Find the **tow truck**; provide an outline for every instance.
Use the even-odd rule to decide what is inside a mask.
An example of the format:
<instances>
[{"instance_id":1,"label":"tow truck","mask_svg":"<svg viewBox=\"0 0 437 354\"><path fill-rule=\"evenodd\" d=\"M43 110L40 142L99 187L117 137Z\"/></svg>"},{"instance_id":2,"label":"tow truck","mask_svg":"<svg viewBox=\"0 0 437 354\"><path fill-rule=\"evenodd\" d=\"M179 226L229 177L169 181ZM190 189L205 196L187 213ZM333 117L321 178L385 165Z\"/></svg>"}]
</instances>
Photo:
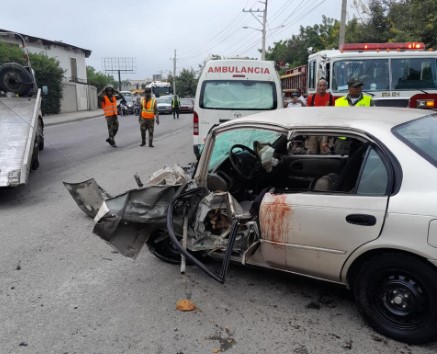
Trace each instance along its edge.
<instances>
[{"instance_id":1,"label":"tow truck","mask_svg":"<svg viewBox=\"0 0 437 354\"><path fill-rule=\"evenodd\" d=\"M11 32L0 32L0 40L11 44L18 42L24 53L25 65L14 62L0 62L0 187L15 187L27 184L31 170L36 170L39 166L39 153L44 147L44 124L41 111L41 89L37 87L34 70L32 69L26 44L22 35ZM43 87L43 91L47 94L47 87ZM4 40L8 38L13 40Z\"/></svg>"}]
</instances>

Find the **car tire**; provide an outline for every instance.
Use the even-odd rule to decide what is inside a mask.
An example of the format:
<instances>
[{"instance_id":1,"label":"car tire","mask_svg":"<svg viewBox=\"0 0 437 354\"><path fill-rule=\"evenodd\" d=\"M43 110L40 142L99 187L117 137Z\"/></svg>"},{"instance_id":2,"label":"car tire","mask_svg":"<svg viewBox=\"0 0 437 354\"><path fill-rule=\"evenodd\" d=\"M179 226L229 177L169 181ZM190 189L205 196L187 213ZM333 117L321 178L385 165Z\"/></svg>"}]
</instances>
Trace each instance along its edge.
<instances>
[{"instance_id":1,"label":"car tire","mask_svg":"<svg viewBox=\"0 0 437 354\"><path fill-rule=\"evenodd\" d=\"M28 94L33 87L33 82L31 74L27 70L26 68L19 64L15 63L6 63L0 66L0 88L2 91L14 93L18 95L24 95Z\"/></svg>"},{"instance_id":2,"label":"car tire","mask_svg":"<svg viewBox=\"0 0 437 354\"><path fill-rule=\"evenodd\" d=\"M44 131L42 119L40 117L38 127L38 137L39 135L38 147L39 151L42 151L44 148L45 139L44 138Z\"/></svg>"},{"instance_id":3,"label":"car tire","mask_svg":"<svg viewBox=\"0 0 437 354\"><path fill-rule=\"evenodd\" d=\"M40 165L39 160L39 150L37 147L33 152L31 162L31 170L35 170L38 169L39 165Z\"/></svg>"},{"instance_id":4,"label":"car tire","mask_svg":"<svg viewBox=\"0 0 437 354\"><path fill-rule=\"evenodd\" d=\"M181 256L179 251L174 245L167 232L162 230L157 230L148 238L147 245L151 253L160 259L168 263L175 264L180 264L181 260Z\"/></svg>"},{"instance_id":5,"label":"car tire","mask_svg":"<svg viewBox=\"0 0 437 354\"><path fill-rule=\"evenodd\" d=\"M407 255L399 253L388 253L372 258L361 267L354 284L354 295L359 311L372 327L380 333L393 339L411 344L419 344L431 341L437 338L437 271L432 265L411 255Z\"/></svg>"}]
</instances>

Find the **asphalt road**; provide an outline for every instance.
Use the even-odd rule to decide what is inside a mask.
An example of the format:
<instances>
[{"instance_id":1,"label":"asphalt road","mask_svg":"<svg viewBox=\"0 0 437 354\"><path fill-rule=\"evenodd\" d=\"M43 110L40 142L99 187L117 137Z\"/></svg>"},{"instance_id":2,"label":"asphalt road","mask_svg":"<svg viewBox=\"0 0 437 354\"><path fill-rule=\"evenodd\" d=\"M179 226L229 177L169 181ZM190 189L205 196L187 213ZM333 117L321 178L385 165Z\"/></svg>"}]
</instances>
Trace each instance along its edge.
<instances>
[{"instance_id":1,"label":"asphalt road","mask_svg":"<svg viewBox=\"0 0 437 354\"><path fill-rule=\"evenodd\" d=\"M79 182L92 177L111 194L117 194L136 187L133 175L137 172L144 180L159 168L177 163L184 165L193 160L191 115L182 115L178 121L169 116L161 116L161 124L155 128L154 149L139 146L140 136L137 120L133 116L121 118L116 150L106 143L106 127L103 118L46 127L46 148L40 155L41 167L31 175L30 183L23 188L0 190L0 305L1 316L0 337L0 353L82 354L153 353L294 353L298 354L339 353L437 353L437 343L421 346L411 346L393 341L377 334L362 320L349 293L341 287L290 275L231 266L225 286L220 285L190 265L185 275L180 275L178 267L158 260L144 248L135 262L124 258L92 233L93 221L82 213L61 182ZM178 312L175 307L177 300L189 298L198 308L192 312Z\"/></svg>"}]
</instances>

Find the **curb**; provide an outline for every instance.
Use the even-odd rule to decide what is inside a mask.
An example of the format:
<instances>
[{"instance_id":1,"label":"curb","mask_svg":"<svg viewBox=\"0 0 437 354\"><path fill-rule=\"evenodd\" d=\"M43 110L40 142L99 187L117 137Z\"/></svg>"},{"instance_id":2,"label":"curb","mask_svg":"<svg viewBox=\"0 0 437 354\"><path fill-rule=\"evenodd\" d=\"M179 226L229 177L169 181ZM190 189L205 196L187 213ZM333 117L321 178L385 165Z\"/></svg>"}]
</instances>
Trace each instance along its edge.
<instances>
[{"instance_id":1,"label":"curb","mask_svg":"<svg viewBox=\"0 0 437 354\"><path fill-rule=\"evenodd\" d=\"M62 119L58 119L55 121L50 121L50 118L44 118L43 116L44 121L44 125L47 126L61 125L62 124L74 122L88 119L97 118L102 116L102 114L98 114L100 115L96 115L81 117L74 117Z\"/></svg>"}]
</instances>

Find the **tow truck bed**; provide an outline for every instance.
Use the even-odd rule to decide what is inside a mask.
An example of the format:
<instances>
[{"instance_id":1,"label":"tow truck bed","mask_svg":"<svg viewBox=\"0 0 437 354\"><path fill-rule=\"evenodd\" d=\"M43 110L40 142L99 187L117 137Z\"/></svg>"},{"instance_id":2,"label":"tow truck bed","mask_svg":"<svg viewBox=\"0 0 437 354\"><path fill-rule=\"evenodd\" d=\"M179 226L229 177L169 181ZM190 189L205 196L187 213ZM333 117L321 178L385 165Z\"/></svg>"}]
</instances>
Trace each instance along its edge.
<instances>
[{"instance_id":1,"label":"tow truck bed","mask_svg":"<svg viewBox=\"0 0 437 354\"><path fill-rule=\"evenodd\" d=\"M41 98L41 92L39 89L36 97L0 97L0 187L15 186L26 183L29 175L33 149L38 123L38 117Z\"/></svg>"}]
</instances>

